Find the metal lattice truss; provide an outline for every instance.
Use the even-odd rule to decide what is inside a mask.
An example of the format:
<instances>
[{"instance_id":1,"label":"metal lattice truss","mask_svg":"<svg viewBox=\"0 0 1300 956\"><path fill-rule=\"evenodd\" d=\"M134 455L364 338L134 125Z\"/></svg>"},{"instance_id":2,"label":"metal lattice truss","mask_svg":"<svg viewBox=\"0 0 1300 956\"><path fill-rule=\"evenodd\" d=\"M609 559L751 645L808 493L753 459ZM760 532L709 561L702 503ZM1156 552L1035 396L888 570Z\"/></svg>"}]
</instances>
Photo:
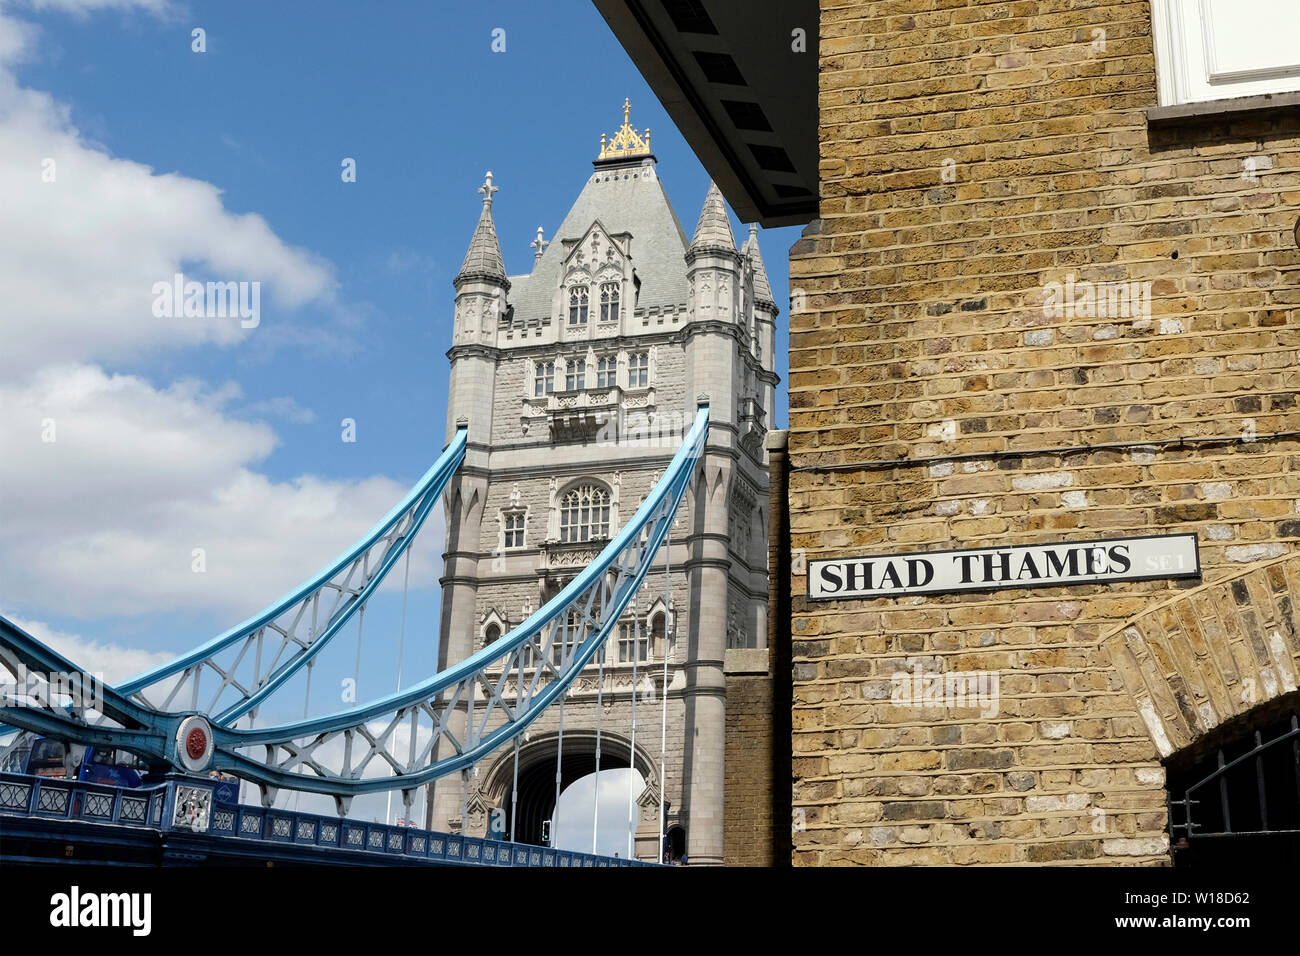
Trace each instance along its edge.
<instances>
[{"instance_id":1,"label":"metal lattice truss","mask_svg":"<svg viewBox=\"0 0 1300 956\"><path fill-rule=\"evenodd\" d=\"M172 743L182 717L157 714L110 687L105 686L8 620L0 618L0 718L11 725L40 734L97 746L123 747L167 761L176 750ZM9 749L21 743L22 735L0 749L0 763Z\"/></svg>"},{"instance_id":2,"label":"metal lattice truss","mask_svg":"<svg viewBox=\"0 0 1300 956\"><path fill-rule=\"evenodd\" d=\"M315 658L364 605L409 546L466 455L467 431L461 427L440 457L413 488L365 537L328 567L258 615L172 661L144 673L116 688L118 693L149 710L161 713L202 713L216 724L230 723L255 711L259 704ZM69 695L63 694L60 713L72 715L76 721L95 724L113 721L108 715L78 706L68 711ZM43 693L42 676L25 669L22 678L43 698L58 695L56 686ZM6 660L0 646L0 660L12 673L19 662ZM13 726L0 726L0 736L20 723L8 722Z\"/></svg>"},{"instance_id":3,"label":"metal lattice truss","mask_svg":"<svg viewBox=\"0 0 1300 956\"><path fill-rule=\"evenodd\" d=\"M229 725L251 711L313 657L367 599L410 542L465 454L466 434L463 429L421 482L365 539L331 566L267 611L197 649L118 688L100 687L93 706L73 706L53 675L75 675L84 684L93 678L0 616L0 666L26 682L28 701L9 693L0 695L0 721L40 734L90 745L120 747L189 773L228 770L263 787L264 800L281 788L332 794L343 803L358 793L398 789L405 791L470 766L522 732L567 689L612 633L664 541L702 455L708 431L708 409L703 404L679 451L636 514L600 554L554 598L507 635L463 661L403 691L358 708L315 719L252 730Z\"/></svg>"},{"instance_id":4,"label":"metal lattice truss","mask_svg":"<svg viewBox=\"0 0 1300 956\"><path fill-rule=\"evenodd\" d=\"M708 409L703 406L671 465L635 515L592 564L582 570L557 596L508 634L463 661L409 689L351 711L282 726L250 730L214 727L216 751L212 764L271 790L281 788L326 793L345 798L359 793L398 789L405 791L470 766L521 733L560 697L613 631L667 536L678 506L695 473L708 431Z\"/></svg>"},{"instance_id":5,"label":"metal lattice truss","mask_svg":"<svg viewBox=\"0 0 1300 956\"><path fill-rule=\"evenodd\" d=\"M163 712L197 712L209 715L214 724L228 724L249 713L304 666L310 662L361 608L409 546L464 457L467 431L462 428L441 456L406 497L355 546L279 602L209 642L118 687L119 691L145 706Z\"/></svg>"}]
</instances>

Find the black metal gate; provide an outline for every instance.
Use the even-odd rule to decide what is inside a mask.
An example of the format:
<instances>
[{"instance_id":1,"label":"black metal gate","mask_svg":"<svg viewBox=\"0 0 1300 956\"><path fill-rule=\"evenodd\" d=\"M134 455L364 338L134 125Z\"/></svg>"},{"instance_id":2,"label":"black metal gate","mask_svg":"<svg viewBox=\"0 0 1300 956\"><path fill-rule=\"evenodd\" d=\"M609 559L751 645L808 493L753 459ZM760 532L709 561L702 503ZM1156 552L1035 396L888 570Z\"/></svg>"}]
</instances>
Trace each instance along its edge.
<instances>
[{"instance_id":1,"label":"black metal gate","mask_svg":"<svg viewBox=\"0 0 1300 956\"><path fill-rule=\"evenodd\" d=\"M1168 772L1169 826L1175 865L1197 866L1248 863L1260 859L1278 863L1278 856L1293 858L1300 853L1300 705L1295 704L1285 712L1224 737L1193 762L1180 766L1171 765Z\"/></svg>"}]
</instances>

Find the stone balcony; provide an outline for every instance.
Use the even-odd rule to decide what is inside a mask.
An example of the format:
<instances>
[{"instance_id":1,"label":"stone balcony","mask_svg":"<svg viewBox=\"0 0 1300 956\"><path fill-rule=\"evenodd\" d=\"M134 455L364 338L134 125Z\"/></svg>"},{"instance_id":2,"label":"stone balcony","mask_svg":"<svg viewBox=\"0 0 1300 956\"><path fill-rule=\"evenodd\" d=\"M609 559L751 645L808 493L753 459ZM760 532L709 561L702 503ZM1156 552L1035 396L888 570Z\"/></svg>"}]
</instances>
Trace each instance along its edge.
<instances>
[{"instance_id":1,"label":"stone balcony","mask_svg":"<svg viewBox=\"0 0 1300 956\"><path fill-rule=\"evenodd\" d=\"M525 435L534 436L545 434L552 442L588 441L596 437L601 430L617 422L623 391L617 387L605 388L565 390L525 399L521 420L522 429Z\"/></svg>"},{"instance_id":2,"label":"stone balcony","mask_svg":"<svg viewBox=\"0 0 1300 956\"><path fill-rule=\"evenodd\" d=\"M553 540L547 541L540 545L540 560L538 570L538 574L548 574L552 572L577 571L592 563L608 543L609 538L599 538L581 542L563 543Z\"/></svg>"}]
</instances>

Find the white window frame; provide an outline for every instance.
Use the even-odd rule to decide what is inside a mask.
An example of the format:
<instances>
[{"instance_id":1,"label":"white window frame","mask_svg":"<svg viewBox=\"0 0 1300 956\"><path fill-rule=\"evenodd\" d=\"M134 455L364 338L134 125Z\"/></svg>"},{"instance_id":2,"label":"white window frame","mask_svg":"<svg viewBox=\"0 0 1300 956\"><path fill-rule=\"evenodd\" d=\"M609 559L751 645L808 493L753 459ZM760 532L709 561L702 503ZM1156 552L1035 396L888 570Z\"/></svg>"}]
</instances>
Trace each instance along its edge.
<instances>
[{"instance_id":1,"label":"white window frame","mask_svg":"<svg viewBox=\"0 0 1300 956\"><path fill-rule=\"evenodd\" d=\"M575 283L569 287L568 312L567 328L584 328L589 326L590 295L591 289L590 283Z\"/></svg>"},{"instance_id":2,"label":"white window frame","mask_svg":"<svg viewBox=\"0 0 1300 956\"><path fill-rule=\"evenodd\" d=\"M1300 42L1297 46L1296 62L1288 65L1234 71L1219 67L1217 60L1214 3L1210 0L1151 0L1159 105L1166 106L1205 103L1258 95L1300 91ZM1260 23L1259 30L1286 29L1286 25ZM1300 6L1296 6L1296 15L1300 17Z\"/></svg>"},{"instance_id":3,"label":"white window frame","mask_svg":"<svg viewBox=\"0 0 1300 956\"><path fill-rule=\"evenodd\" d=\"M543 397L555 391L555 363L552 359L547 361L536 361L534 365L533 384L533 397ZM537 391L540 385L542 391Z\"/></svg>"},{"instance_id":4,"label":"white window frame","mask_svg":"<svg viewBox=\"0 0 1300 956\"><path fill-rule=\"evenodd\" d=\"M612 496L608 487L596 482L578 482L567 488L558 498L561 543L573 544L607 540L610 536L612 521ZM576 496L576 506L568 505L570 496ZM573 520L565 521L572 514Z\"/></svg>"},{"instance_id":5,"label":"white window frame","mask_svg":"<svg viewBox=\"0 0 1300 956\"><path fill-rule=\"evenodd\" d=\"M502 511L502 550L513 550L525 548L527 539L527 515L525 509L512 509ZM517 543L511 543L511 533L518 533L519 539ZM512 528L511 524L513 519L518 519L518 528Z\"/></svg>"},{"instance_id":6,"label":"white window frame","mask_svg":"<svg viewBox=\"0 0 1300 956\"><path fill-rule=\"evenodd\" d=\"M621 281L602 281L599 286L599 294L600 298L599 305L600 312L599 319L600 323L610 323L619 321L621 317Z\"/></svg>"},{"instance_id":7,"label":"white window frame","mask_svg":"<svg viewBox=\"0 0 1300 956\"><path fill-rule=\"evenodd\" d=\"M651 359L649 350L641 351L629 352L628 357L628 389L648 388L651 380ZM634 370L633 359L637 356L641 356L645 356L645 364L644 368L646 379L644 385L634 381Z\"/></svg>"},{"instance_id":8,"label":"white window frame","mask_svg":"<svg viewBox=\"0 0 1300 956\"><path fill-rule=\"evenodd\" d=\"M585 357L570 360L566 363L565 378L565 391L578 391L586 388L586 380L587 370Z\"/></svg>"},{"instance_id":9,"label":"white window frame","mask_svg":"<svg viewBox=\"0 0 1300 956\"><path fill-rule=\"evenodd\" d=\"M612 388L617 386L617 375L618 365L617 356L613 354L598 356L596 364L597 388Z\"/></svg>"},{"instance_id":10,"label":"white window frame","mask_svg":"<svg viewBox=\"0 0 1300 956\"><path fill-rule=\"evenodd\" d=\"M642 663L651 660L650 653L650 637L648 629L638 619L634 618L619 624L619 632L616 664L632 663L632 653L640 653L637 662Z\"/></svg>"}]
</instances>

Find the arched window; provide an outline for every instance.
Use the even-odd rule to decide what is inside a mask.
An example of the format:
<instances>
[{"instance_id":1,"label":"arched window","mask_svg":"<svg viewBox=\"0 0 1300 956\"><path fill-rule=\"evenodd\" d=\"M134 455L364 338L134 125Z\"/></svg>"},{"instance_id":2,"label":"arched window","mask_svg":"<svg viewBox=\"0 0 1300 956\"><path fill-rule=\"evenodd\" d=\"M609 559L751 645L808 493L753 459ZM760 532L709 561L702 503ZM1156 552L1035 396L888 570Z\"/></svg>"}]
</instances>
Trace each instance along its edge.
<instances>
[{"instance_id":1,"label":"arched window","mask_svg":"<svg viewBox=\"0 0 1300 956\"><path fill-rule=\"evenodd\" d=\"M600 322L616 322L619 317L619 304L620 294L618 282L602 283L600 289L601 293L600 302Z\"/></svg>"},{"instance_id":2,"label":"arched window","mask_svg":"<svg viewBox=\"0 0 1300 956\"><path fill-rule=\"evenodd\" d=\"M665 655L665 615L661 612L653 617L651 623L651 636L650 647L654 657L662 659Z\"/></svg>"},{"instance_id":3,"label":"arched window","mask_svg":"<svg viewBox=\"0 0 1300 956\"><path fill-rule=\"evenodd\" d=\"M498 624L493 623L488 626L484 632L483 641L485 646L489 645L501 638L501 629Z\"/></svg>"},{"instance_id":4,"label":"arched window","mask_svg":"<svg viewBox=\"0 0 1300 956\"><path fill-rule=\"evenodd\" d=\"M584 542L594 539L608 538L609 534L610 508L610 495L605 489L594 485L584 485L570 490L563 496L560 507L560 527L562 543Z\"/></svg>"},{"instance_id":5,"label":"arched window","mask_svg":"<svg viewBox=\"0 0 1300 956\"><path fill-rule=\"evenodd\" d=\"M675 865L688 865L686 832L683 827L676 825L669 828L665 836L664 858L663 862Z\"/></svg>"},{"instance_id":6,"label":"arched window","mask_svg":"<svg viewBox=\"0 0 1300 956\"><path fill-rule=\"evenodd\" d=\"M569 297L569 326L585 325L588 320L589 298L589 288L586 284L571 287Z\"/></svg>"}]
</instances>

